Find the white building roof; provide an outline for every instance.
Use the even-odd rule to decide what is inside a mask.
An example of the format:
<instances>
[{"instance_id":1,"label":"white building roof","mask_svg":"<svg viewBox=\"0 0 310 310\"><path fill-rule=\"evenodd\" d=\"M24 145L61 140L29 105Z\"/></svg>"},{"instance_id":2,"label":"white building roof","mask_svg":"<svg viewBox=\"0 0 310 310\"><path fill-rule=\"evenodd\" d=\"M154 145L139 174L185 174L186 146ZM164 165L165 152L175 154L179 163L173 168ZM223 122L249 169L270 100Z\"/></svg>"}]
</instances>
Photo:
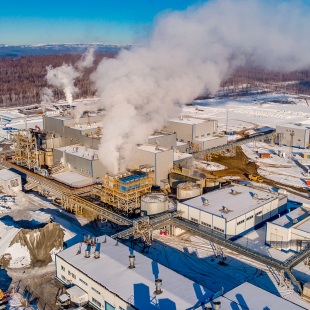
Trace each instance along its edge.
<instances>
[{"instance_id":1,"label":"white building roof","mask_svg":"<svg viewBox=\"0 0 310 310\"><path fill-rule=\"evenodd\" d=\"M207 121L207 120L195 118L185 117L181 118L183 119L179 118L175 118L168 120L171 122L181 123L186 124L194 125L197 124L206 123Z\"/></svg>"},{"instance_id":2,"label":"white building roof","mask_svg":"<svg viewBox=\"0 0 310 310\"><path fill-rule=\"evenodd\" d=\"M192 158L192 155L187 153L175 152L174 153L174 161L182 160L188 158Z\"/></svg>"},{"instance_id":3,"label":"white building roof","mask_svg":"<svg viewBox=\"0 0 310 310\"><path fill-rule=\"evenodd\" d=\"M277 125L277 127L282 127L294 129L309 129L309 124L297 123L287 123L283 124Z\"/></svg>"},{"instance_id":4,"label":"white building roof","mask_svg":"<svg viewBox=\"0 0 310 310\"><path fill-rule=\"evenodd\" d=\"M98 160L98 150L92 149L84 146L78 145L69 145L71 146L67 146L59 148L56 150L62 151L75 156L84 158L88 160Z\"/></svg>"},{"instance_id":5,"label":"white building roof","mask_svg":"<svg viewBox=\"0 0 310 310\"><path fill-rule=\"evenodd\" d=\"M138 147L139 150L148 151L146 152L158 153L165 152L171 150L171 149L165 147L153 145L151 144L143 144Z\"/></svg>"},{"instance_id":6,"label":"white building roof","mask_svg":"<svg viewBox=\"0 0 310 310\"><path fill-rule=\"evenodd\" d=\"M296 209L278 218L272 222L272 223L282 227L289 228L308 217L309 217L310 213L310 209L304 206L302 207L296 208Z\"/></svg>"},{"instance_id":7,"label":"white building roof","mask_svg":"<svg viewBox=\"0 0 310 310\"><path fill-rule=\"evenodd\" d=\"M224 218L229 221L242 215L258 208L262 206L271 201L278 199L276 194L255 189L251 187L237 185L235 186L222 188L188 200L181 203L184 205ZM230 211L227 213L223 213L223 207L225 207ZM203 201L208 200L209 204L204 206ZM238 193L235 195L231 194L233 189ZM251 198L256 194L257 194L257 198Z\"/></svg>"},{"instance_id":8,"label":"white building roof","mask_svg":"<svg viewBox=\"0 0 310 310\"><path fill-rule=\"evenodd\" d=\"M223 136L205 136L207 137L202 137L196 138L195 137L194 142L196 141L200 142L204 142L212 140L217 140L215 139L223 138Z\"/></svg>"},{"instance_id":9,"label":"white building roof","mask_svg":"<svg viewBox=\"0 0 310 310\"><path fill-rule=\"evenodd\" d=\"M73 295L77 297L82 297L86 295L88 295L88 293L86 292L78 286L76 285L75 285L65 291L71 296L72 295Z\"/></svg>"},{"instance_id":10,"label":"white building roof","mask_svg":"<svg viewBox=\"0 0 310 310\"><path fill-rule=\"evenodd\" d=\"M53 175L53 178L61 182L69 185L74 187L78 187L85 186L89 185L93 183L92 179L75 172L71 172L67 171L69 172L63 172L56 174Z\"/></svg>"},{"instance_id":11,"label":"white building roof","mask_svg":"<svg viewBox=\"0 0 310 310\"><path fill-rule=\"evenodd\" d=\"M84 255L86 247L85 243L82 244L81 255L75 255L79 249L80 244L77 244L63 251L55 254L82 272L87 276L117 295L124 300L134 305L139 309L150 309L150 303L158 305L157 309L161 310L180 309L189 309L213 295L212 292L177 273L153 261L149 258L137 252L134 251L136 268L132 269L128 268L131 251L127 246L120 244L115 247L116 241L110 237L106 237L107 242L103 244L104 236L98 238L100 243L100 259L95 259L93 253L95 249L92 247L90 258L85 258ZM155 287L155 278L162 278L162 293L158 295L154 295ZM197 291L205 293L201 297L197 297L196 292ZM148 293L145 297L140 295L144 292Z\"/></svg>"},{"instance_id":12,"label":"white building roof","mask_svg":"<svg viewBox=\"0 0 310 310\"><path fill-rule=\"evenodd\" d=\"M274 309L291 310L301 310L305 308L299 306L289 301L275 295L258 287L247 282L226 293L222 296L216 299L216 300L221 302L221 309L229 310L242 309L258 310L267 309L276 310Z\"/></svg>"},{"instance_id":13,"label":"white building roof","mask_svg":"<svg viewBox=\"0 0 310 310\"><path fill-rule=\"evenodd\" d=\"M18 178L19 176L20 178L19 174L15 173L10 170L6 169L2 169L1 171L0 169L0 179L4 181L5 181Z\"/></svg>"}]
</instances>

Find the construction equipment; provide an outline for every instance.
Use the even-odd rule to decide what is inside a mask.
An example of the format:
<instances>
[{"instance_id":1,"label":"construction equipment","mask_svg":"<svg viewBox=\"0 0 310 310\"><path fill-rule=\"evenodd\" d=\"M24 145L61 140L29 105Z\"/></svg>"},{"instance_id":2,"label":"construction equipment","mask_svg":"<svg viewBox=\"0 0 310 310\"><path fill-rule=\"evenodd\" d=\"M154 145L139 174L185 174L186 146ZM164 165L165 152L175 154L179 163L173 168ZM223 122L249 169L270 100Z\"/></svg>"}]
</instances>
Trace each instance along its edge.
<instances>
[{"instance_id":1,"label":"construction equipment","mask_svg":"<svg viewBox=\"0 0 310 310\"><path fill-rule=\"evenodd\" d=\"M249 174L248 176L249 180L256 181L257 182L261 182L259 183L263 182L263 179L258 175L253 175Z\"/></svg>"}]
</instances>

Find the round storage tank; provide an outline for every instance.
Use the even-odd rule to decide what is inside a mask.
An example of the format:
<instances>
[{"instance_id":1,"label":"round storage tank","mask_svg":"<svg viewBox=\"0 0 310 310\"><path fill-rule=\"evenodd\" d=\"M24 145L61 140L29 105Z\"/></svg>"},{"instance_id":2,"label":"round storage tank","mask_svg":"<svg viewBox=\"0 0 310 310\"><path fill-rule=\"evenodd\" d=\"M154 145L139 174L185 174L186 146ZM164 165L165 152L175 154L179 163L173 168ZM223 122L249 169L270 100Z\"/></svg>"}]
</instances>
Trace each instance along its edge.
<instances>
[{"instance_id":1,"label":"round storage tank","mask_svg":"<svg viewBox=\"0 0 310 310\"><path fill-rule=\"evenodd\" d=\"M53 152L51 151L46 151L45 154L45 163L48 167L52 167L54 165L53 160Z\"/></svg>"},{"instance_id":2,"label":"round storage tank","mask_svg":"<svg viewBox=\"0 0 310 310\"><path fill-rule=\"evenodd\" d=\"M39 165L42 166L45 164L45 154L42 152L40 152L39 155Z\"/></svg>"},{"instance_id":3,"label":"round storage tank","mask_svg":"<svg viewBox=\"0 0 310 310\"><path fill-rule=\"evenodd\" d=\"M198 196L200 196L202 193L202 189L200 185L192 182L185 182L187 183L182 183L178 184L177 189L177 198L178 200L182 200L192 198Z\"/></svg>"},{"instance_id":4,"label":"round storage tank","mask_svg":"<svg viewBox=\"0 0 310 310\"><path fill-rule=\"evenodd\" d=\"M158 193L151 193L141 197L141 212L145 211L147 215L151 215L160 213L164 212L168 210L168 198L164 194Z\"/></svg>"}]
</instances>

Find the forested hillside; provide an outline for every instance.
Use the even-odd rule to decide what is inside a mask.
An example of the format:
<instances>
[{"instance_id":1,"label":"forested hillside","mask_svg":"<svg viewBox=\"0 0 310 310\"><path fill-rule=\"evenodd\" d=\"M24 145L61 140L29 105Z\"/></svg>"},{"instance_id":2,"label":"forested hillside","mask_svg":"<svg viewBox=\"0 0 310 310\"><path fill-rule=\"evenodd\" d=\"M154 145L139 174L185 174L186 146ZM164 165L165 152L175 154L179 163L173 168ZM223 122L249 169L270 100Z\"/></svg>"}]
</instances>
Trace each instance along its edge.
<instances>
[{"instance_id":1,"label":"forested hillside","mask_svg":"<svg viewBox=\"0 0 310 310\"><path fill-rule=\"evenodd\" d=\"M19 58L4 58L0 59L0 107L10 107L37 104L41 103L41 90L48 86L46 80L47 66L57 67L62 65L63 63L74 64L81 58L81 55L68 54L66 55L56 55L26 56ZM261 89L290 92L297 94L306 94L310 95L310 69L297 71L289 73L284 73L262 70L258 68L244 67L238 69L226 80L222 84L221 90L225 93L240 92L240 88L243 92L254 91ZM115 57L115 55L109 54L100 54L96 56L93 67L86 69L83 75L76 79L75 85L80 91L73 97L80 98L95 96L95 91L89 77L103 57ZM65 99L63 91L49 86L53 91L55 100Z\"/></svg>"},{"instance_id":2,"label":"forested hillside","mask_svg":"<svg viewBox=\"0 0 310 310\"><path fill-rule=\"evenodd\" d=\"M62 65L63 63L74 64L81 58L81 55L72 55L56 55L34 56L27 56L19 58L4 58L0 59L0 107L22 106L41 102L41 91L43 88L48 86L46 78L47 66L57 67ZM76 94L75 98L80 98L93 96L95 93L89 78L90 74L95 68L99 62L104 57L115 57L112 55L96 55L93 67L86 69L83 75L76 79L75 86L79 89L79 93ZM65 99L63 91L53 88L55 100Z\"/></svg>"}]
</instances>

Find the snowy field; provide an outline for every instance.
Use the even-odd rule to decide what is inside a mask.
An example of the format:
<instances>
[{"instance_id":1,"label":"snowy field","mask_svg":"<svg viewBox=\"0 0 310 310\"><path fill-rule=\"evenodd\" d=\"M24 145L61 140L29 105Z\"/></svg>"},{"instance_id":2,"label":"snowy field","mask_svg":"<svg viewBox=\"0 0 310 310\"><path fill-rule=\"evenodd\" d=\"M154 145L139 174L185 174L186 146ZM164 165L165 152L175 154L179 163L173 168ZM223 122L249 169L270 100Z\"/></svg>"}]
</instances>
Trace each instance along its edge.
<instances>
[{"instance_id":1,"label":"snowy field","mask_svg":"<svg viewBox=\"0 0 310 310\"><path fill-rule=\"evenodd\" d=\"M187 106L183 108L183 114L216 119L219 121L219 130L226 130L227 113L228 115L228 131L237 131L246 128L258 126L265 126L276 127L276 125L288 122L300 122L310 124L310 107L308 106L306 101L298 96L273 93L255 96L247 96L236 99L211 99L194 101L194 106ZM292 102L295 104L278 103L277 101Z\"/></svg>"},{"instance_id":2,"label":"snowy field","mask_svg":"<svg viewBox=\"0 0 310 310\"><path fill-rule=\"evenodd\" d=\"M304 98L300 96L272 93L262 95L241 97L237 99L216 99L200 100L194 101L193 106L185 106L183 109L183 114L197 117L217 119L219 124L219 131L237 131L265 126L276 128L277 125L290 122L295 123L299 123L310 124L310 107ZM245 155L259 165L258 173L267 178L283 184L284 185L307 188L304 179L306 177L303 170L295 164L289 156L282 158L277 155L279 150L288 155L290 154L289 147L280 147L276 145L271 146L266 144L257 142L242 146ZM260 159L258 155L261 152L267 152L271 154L271 158ZM292 149L296 160L302 150L298 149ZM230 141L238 138L237 135L228 136Z\"/></svg>"}]
</instances>

